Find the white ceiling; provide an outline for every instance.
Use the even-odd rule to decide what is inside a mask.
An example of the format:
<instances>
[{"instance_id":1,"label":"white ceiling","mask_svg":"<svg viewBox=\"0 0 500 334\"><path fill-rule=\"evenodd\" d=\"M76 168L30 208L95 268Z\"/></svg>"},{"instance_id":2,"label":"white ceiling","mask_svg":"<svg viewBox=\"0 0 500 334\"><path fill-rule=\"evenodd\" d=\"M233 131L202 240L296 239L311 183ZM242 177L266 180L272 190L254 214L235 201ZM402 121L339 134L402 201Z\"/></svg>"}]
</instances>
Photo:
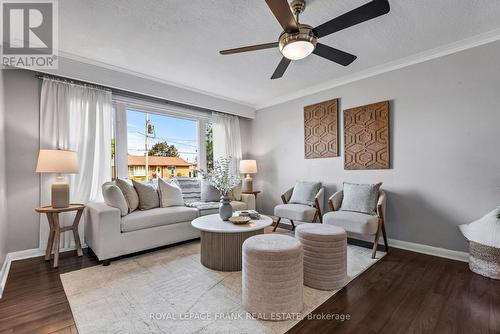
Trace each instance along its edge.
<instances>
[{"instance_id":1,"label":"white ceiling","mask_svg":"<svg viewBox=\"0 0 500 334\"><path fill-rule=\"evenodd\" d=\"M280 26L263 0L94 0L59 0L59 20L60 50L69 54L112 65L158 79L204 91L249 105L258 106L287 94L360 72L370 68L500 28L500 0L390 0L391 10L389 14L347 29L321 39L323 43L359 56L354 63L345 68L314 55L291 64L282 79L274 80L269 79L281 58L278 48L222 57L217 51L223 49L276 41L281 31ZM363 4L369 0L308 0L305 13L301 14L301 22L315 26Z\"/></svg>"}]
</instances>

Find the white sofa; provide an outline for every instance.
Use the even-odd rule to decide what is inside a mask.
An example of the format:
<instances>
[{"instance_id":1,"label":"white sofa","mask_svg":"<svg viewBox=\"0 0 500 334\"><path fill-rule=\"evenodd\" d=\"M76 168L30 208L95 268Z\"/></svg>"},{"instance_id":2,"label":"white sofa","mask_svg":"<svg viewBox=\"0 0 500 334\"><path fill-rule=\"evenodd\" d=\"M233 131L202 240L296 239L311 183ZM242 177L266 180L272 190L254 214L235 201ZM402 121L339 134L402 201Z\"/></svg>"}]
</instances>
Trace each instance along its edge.
<instances>
[{"instance_id":1,"label":"white sofa","mask_svg":"<svg viewBox=\"0 0 500 334\"><path fill-rule=\"evenodd\" d=\"M200 202L199 197L199 187L187 185L180 181L181 186L187 206L180 206L164 208L158 208L147 210L137 210L122 217L120 209L109 206L102 202L89 203L85 211L85 241L103 264L108 265L110 259L120 256L154 248L193 239L199 238L199 231L191 226L191 221L199 216L218 212L218 202ZM240 210L255 209L255 195L241 194L239 200L230 202L234 210ZM196 182L190 180L184 183Z\"/></svg>"}]
</instances>

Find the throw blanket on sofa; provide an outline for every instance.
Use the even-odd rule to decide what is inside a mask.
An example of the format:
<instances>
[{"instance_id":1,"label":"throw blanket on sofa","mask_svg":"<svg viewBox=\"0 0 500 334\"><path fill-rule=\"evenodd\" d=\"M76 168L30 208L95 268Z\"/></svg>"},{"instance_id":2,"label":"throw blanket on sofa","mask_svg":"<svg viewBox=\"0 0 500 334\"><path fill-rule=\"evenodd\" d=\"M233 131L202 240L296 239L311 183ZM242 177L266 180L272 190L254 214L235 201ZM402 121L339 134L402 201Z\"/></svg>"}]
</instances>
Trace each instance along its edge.
<instances>
[{"instance_id":1,"label":"throw blanket on sofa","mask_svg":"<svg viewBox=\"0 0 500 334\"><path fill-rule=\"evenodd\" d=\"M196 202L201 202L201 181L197 179L193 178L184 178L180 177L175 179L180 187L182 191L183 199L187 206L190 206L189 203Z\"/></svg>"}]
</instances>

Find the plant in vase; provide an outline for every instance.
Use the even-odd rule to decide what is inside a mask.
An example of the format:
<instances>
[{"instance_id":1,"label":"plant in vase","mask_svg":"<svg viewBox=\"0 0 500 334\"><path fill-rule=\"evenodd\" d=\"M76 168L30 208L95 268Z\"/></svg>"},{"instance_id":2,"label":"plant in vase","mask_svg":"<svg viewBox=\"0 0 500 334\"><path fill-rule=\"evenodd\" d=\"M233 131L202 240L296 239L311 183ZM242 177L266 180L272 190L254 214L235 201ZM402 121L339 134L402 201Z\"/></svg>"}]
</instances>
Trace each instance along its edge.
<instances>
[{"instance_id":1,"label":"plant in vase","mask_svg":"<svg viewBox=\"0 0 500 334\"><path fill-rule=\"evenodd\" d=\"M215 160L213 164L213 168L211 172L207 172L203 170L200 170L201 175L214 187L220 192L221 196L219 211L220 216L222 220L227 221L232 216L233 212L232 206L230 205L229 192L234 188L240 184L240 179L238 175L234 175L231 171L230 164L231 166L231 158L222 158L222 157Z\"/></svg>"}]
</instances>

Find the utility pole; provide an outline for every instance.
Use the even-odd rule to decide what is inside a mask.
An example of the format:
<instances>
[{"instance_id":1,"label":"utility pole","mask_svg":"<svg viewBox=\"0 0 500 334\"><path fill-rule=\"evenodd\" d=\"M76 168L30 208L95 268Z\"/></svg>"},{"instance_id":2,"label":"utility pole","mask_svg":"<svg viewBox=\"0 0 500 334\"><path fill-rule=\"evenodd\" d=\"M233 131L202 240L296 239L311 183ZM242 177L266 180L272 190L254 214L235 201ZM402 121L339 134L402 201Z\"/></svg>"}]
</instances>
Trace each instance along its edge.
<instances>
[{"instance_id":1,"label":"utility pole","mask_svg":"<svg viewBox=\"0 0 500 334\"><path fill-rule=\"evenodd\" d=\"M149 179L149 173L148 154L148 140L149 116L147 112L145 114L145 161L146 177L146 181L150 180Z\"/></svg>"}]
</instances>

